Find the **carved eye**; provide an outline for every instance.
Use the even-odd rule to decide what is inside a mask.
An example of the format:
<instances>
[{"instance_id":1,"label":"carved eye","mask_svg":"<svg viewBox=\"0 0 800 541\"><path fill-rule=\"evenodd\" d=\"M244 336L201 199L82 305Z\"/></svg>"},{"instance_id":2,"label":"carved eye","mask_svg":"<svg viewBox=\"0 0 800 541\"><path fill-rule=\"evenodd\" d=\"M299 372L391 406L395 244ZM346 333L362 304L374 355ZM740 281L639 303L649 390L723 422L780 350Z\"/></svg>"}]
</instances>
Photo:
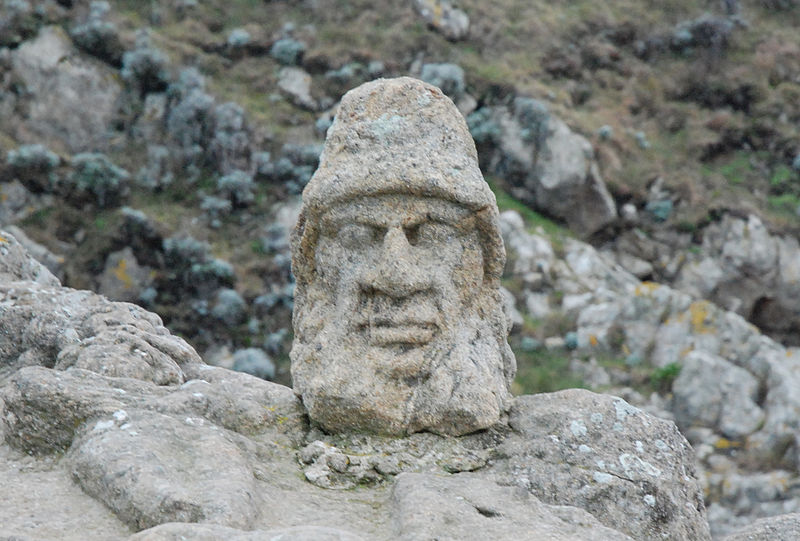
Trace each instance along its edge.
<instances>
[{"instance_id":1,"label":"carved eye","mask_svg":"<svg viewBox=\"0 0 800 541\"><path fill-rule=\"evenodd\" d=\"M337 240L344 246L350 248L361 248L374 243L382 238L381 233L382 228L356 223L344 225L337 233Z\"/></svg>"},{"instance_id":2,"label":"carved eye","mask_svg":"<svg viewBox=\"0 0 800 541\"><path fill-rule=\"evenodd\" d=\"M451 241L456 236L456 232L455 228L445 223L429 221L421 223L417 225L406 229L405 233L408 241L412 246L433 247L445 244Z\"/></svg>"}]
</instances>

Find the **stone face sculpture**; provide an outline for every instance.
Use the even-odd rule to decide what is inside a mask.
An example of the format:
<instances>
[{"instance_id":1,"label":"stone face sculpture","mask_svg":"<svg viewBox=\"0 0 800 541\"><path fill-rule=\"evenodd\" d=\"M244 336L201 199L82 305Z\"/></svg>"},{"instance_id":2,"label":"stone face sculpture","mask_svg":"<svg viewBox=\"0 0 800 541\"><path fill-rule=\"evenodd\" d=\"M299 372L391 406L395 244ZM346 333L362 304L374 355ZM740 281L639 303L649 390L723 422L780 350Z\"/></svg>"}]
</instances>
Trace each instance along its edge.
<instances>
[{"instance_id":1,"label":"stone face sculpture","mask_svg":"<svg viewBox=\"0 0 800 541\"><path fill-rule=\"evenodd\" d=\"M479 171L475 148L464 121L453 103L437 88L409 77L369 82L345 94L328 135L319 167L303 193L303 207L292 239L293 269L297 282L293 320L295 339L291 355L294 386L313 420L328 432L361 431L397 435L426 430L456 436L485 428L497 422L509 401L508 389L517 365L506 340L508 327L498 286L506 256L498 228L496 200Z\"/></svg>"}]
</instances>

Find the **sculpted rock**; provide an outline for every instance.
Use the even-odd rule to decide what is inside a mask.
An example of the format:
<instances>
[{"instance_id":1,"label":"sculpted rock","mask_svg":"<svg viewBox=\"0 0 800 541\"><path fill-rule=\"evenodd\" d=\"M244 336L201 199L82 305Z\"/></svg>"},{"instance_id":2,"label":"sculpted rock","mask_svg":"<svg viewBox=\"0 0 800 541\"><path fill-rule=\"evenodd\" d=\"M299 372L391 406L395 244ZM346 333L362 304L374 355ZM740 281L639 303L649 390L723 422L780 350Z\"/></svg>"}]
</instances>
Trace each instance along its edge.
<instances>
[{"instance_id":1,"label":"sculpted rock","mask_svg":"<svg viewBox=\"0 0 800 541\"><path fill-rule=\"evenodd\" d=\"M709 539L704 512L688 446L670 422L660 421L615 398L579 391L512 399L507 390L516 366L505 339L507 327L499 281L504 255L494 200L477 169L474 149L451 102L436 89L417 81L403 79L368 83L344 99L315 179L309 184L293 242L297 289L293 367L297 391L244 374L205 365L186 343L168 333L158 317L135 306L63 287L3 232L0 280L0 487L12 497L9 506L0 505L0 534L76 539L75 535L49 523L74 507L88 518L84 538L121 539L142 528L132 539L376 539ZM568 268L583 269L586 288L607 283L608 270L592 251L569 247ZM26 485L48 496L47 507L24 498Z\"/></svg>"},{"instance_id":2,"label":"sculpted rock","mask_svg":"<svg viewBox=\"0 0 800 541\"><path fill-rule=\"evenodd\" d=\"M303 193L303 207L293 237L293 269L296 279L294 322L295 340L291 354L293 382L313 420L329 431L365 431L389 434L402 434L425 430L459 436L497 423L509 399L508 387L517 367L506 341L507 327L498 283L506 256L498 228L496 200L479 171L474 145L464 122L452 102L436 88L410 77L370 82L345 94L328 136L319 167Z\"/></svg>"}]
</instances>

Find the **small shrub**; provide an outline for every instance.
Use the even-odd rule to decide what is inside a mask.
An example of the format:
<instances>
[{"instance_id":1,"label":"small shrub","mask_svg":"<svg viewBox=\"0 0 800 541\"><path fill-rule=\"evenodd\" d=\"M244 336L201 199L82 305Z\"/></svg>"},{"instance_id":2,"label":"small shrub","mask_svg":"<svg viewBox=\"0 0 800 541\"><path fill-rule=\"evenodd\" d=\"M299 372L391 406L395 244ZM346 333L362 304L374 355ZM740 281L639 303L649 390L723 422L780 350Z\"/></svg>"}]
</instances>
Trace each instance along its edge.
<instances>
[{"instance_id":1,"label":"small shrub","mask_svg":"<svg viewBox=\"0 0 800 541\"><path fill-rule=\"evenodd\" d=\"M467 118L467 123L470 133L477 144L487 143L488 144L495 144L500 140L502 133L500 126L494 120L491 108L484 107L473 112Z\"/></svg>"},{"instance_id":2,"label":"small shrub","mask_svg":"<svg viewBox=\"0 0 800 541\"><path fill-rule=\"evenodd\" d=\"M307 47L304 43L292 38L284 38L276 41L272 46L269 54L282 65L295 65L300 63Z\"/></svg>"},{"instance_id":3,"label":"small shrub","mask_svg":"<svg viewBox=\"0 0 800 541\"><path fill-rule=\"evenodd\" d=\"M650 380L651 386L659 392L664 393L670 392L674 381L680 373L681 367L680 363L670 363L665 366L654 371L651 376Z\"/></svg>"},{"instance_id":4,"label":"small shrub","mask_svg":"<svg viewBox=\"0 0 800 541\"><path fill-rule=\"evenodd\" d=\"M141 97L151 92L160 92L166 90L168 86L169 76L167 68L167 58L165 54L151 46L147 33L140 33L137 39L137 44L135 50L124 53L122 60L121 76L131 88L135 89Z\"/></svg>"},{"instance_id":5,"label":"small shrub","mask_svg":"<svg viewBox=\"0 0 800 541\"><path fill-rule=\"evenodd\" d=\"M170 170L170 157L171 153L167 147L162 145L149 145L147 149L147 164L138 171L137 178L138 184L149 189L154 190L160 189L171 184L174 180L174 176Z\"/></svg>"},{"instance_id":6,"label":"small shrub","mask_svg":"<svg viewBox=\"0 0 800 541\"><path fill-rule=\"evenodd\" d=\"M245 47L250 44L252 39L250 33L242 28L236 28L229 33L227 40L227 45L231 48L236 49L240 49Z\"/></svg>"},{"instance_id":7,"label":"small shrub","mask_svg":"<svg viewBox=\"0 0 800 541\"><path fill-rule=\"evenodd\" d=\"M217 188L218 192L230 200L234 208L240 208L248 205L253 202L254 198L253 190L255 185L251 176L242 170L237 170L230 174L219 178L217 184Z\"/></svg>"},{"instance_id":8,"label":"small shrub","mask_svg":"<svg viewBox=\"0 0 800 541\"><path fill-rule=\"evenodd\" d=\"M90 11L88 21L71 29L70 34L76 46L93 55L117 67L122 65L123 48L116 25L104 19L110 10L110 4L105 1L95 1L90 4Z\"/></svg>"},{"instance_id":9,"label":"small shrub","mask_svg":"<svg viewBox=\"0 0 800 541\"><path fill-rule=\"evenodd\" d=\"M217 294L216 301L211 313L212 316L229 326L234 326L244 321L246 304L243 298L233 289L227 288L222 288Z\"/></svg>"},{"instance_id":10,"label":"small shrub","mask_svg":"<svg viewBox=\"0 0 800 541\"><path fill-rule=\"evenodd\" d=\"M33 8L28 0L5 0L3 4L4 10L4 17L0 18L0 47L11 46L15 46L27 39L35 35L40 25L40 18L37 18Z\"/></svg>"},{"instance_id":11,"label":"small shrub","mask_svg":"<svg viewBox=\"0 0 800 541\"><path fill-rule=\"evenodd\" d=\"M80 194L90 194L101 208L116 205L128 193L128 181L130 177L128 172L112 163L105 155L97 153L83 153L73 156L72 163L73 171L69 179L72 188Z\"/></svg>"},{"instance_id":12,"label":"small shrub","mask_svg":"<svg viewBox=\"0 0 800 541\"><path fill-rule=\"evenodd\" d=\"M228 102L217 106L214 110L214 134L209 146L216 167L220 172L229 173L237 169L244 169L249 167L250 157L252 150L250 134L246 127L245 112L240 106L232 102Z\"/></svg>"},{"instance_id":13,"label":"small shrub","mask_svg":"<svg viewBox=\"0 0 800 541\"><path fill-rule=\"evenodd\" d=\"M421 69L420 76L422 80L440 88L442 92L455 101L462 97L466 88L464 76L464 70L458 65L451 63L433 63L429 64L424 64Z\"/></svg>"},{"instance_id":14,"label":"small shrub","mask_svg":"<svg viewBox=\"0 0 800 541\"><path fill-rule=\"evenodd\" d=\"M230 200L220 198L213 196L204 196L201 203L201 208L205 213L211 227L214 228L219 228L222 224L221 219L230 214L232 207Z\"/></svg>"},{"instance_id":15,"label":"small shrub","mask_svg":"<svg viewBox=\"0 0 800 541\"><path fill-rule=\"evenodd\" d=\"M198 160L203 154L203 150L213 136L214 130L214 120L212 114L214 106L214 98L205 92L205 80L201 73L195 68L189 68L181 71L178 81L168 87L169 107L166 124L169 137L178 144L182 150L184 163L192 163Z\"/></svg>"},{"instance_id":16,"label":"small shrub","mask_svg":"<svg viewBox=\"0 0 800 541\"><path fill-rule=\"evenodd\" d=\"M517 119L522 129L521 134L524 141L534 144L537 149L543 146L549 132L549 122L550 114L546 105L541 101L530 98L519 97L514 99L514 115Z\"/></svg>"},{"instance_id":17,"label":"small shrub","mask_svg":"<svg viewBox=\"0 0 800 541\"><path fill-rule=\"evenodd\" d=\"M57 180L54 171L60 164L60 157L39 143L32 145L22 145L17 149L8 152L6 159L13 175L29 188L38 191L51 191Z\"/></svg>"},{"instance_id":18,"label":"small shrub","mask_svg":"<svg viewBox=\"0 0 800 541\"><path fill-rule=\"evenodd\" d=\"M235 352L233 356L234 360L233 367L234 370L244 372L259 378L267 380L272 380L275 376L275 364L263 350L258 348L247 348Z\"/></svg>"}]
</instances>

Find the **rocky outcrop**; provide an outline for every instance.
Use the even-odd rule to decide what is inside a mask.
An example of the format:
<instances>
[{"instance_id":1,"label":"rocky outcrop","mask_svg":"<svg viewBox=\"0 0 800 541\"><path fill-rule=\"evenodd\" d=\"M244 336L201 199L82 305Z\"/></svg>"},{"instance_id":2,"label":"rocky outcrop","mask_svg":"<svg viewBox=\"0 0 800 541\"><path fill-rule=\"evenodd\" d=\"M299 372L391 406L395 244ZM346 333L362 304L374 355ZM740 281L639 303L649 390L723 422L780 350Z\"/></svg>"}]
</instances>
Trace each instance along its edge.
<instances>
[{"instance_id":1,"label":"rocky outcrop","mask_svg":"<svg viewBox=\"0 0 800 541\"><path fill-rule=\"evenodd\" d=\"M551 114L543 102L527 98L516 98L512 107L501 106L481 109L471 114L468 119L472 134L478 144L483 169L504 179L509 183L512 195L544 213L566 222L572 230L583 236L591 235L614 221L617 216L616 206L600 174L591 143L582 136L572 131L563 121Z\"/></svg>"},{"instance_id":2,"label":"rocky outcrop","mask_svg":"<svg viewBox=\"0 0 800 541\"><path fill-rule=\"evenodd\" d=\"M434 535L447 538L612 539L644 538L655 532L665 539L710 538L687 444L671 423L653 418L619 399L578 390L516 399L509 418L484 431L457 438L422 433L400 438L348 434L328 435L309 425L303 406L291 389L244 374L205 365L183 341L165 332L157 317L129 304L110 302L97 295L63 288L42 266L31 262L10 235L4 232L0 267L0 335L4 336L0 375L1 484L15 495L20 487L53 480L46 509L23 498L0 510L0 535L71 537L47 520L72 505L86 514L85 538L123 538L139 530L131 539L219 538L244 539L280 535L285 539L418 539ZM83 490L81 495L64 480L67 475Z\"/></svg>"},{"instance_id":3,"label":"rocky outcrop","mask_svg":"<svg viewBox=\"0 0 800 541\"><path fill-rule=\"evenodd\" d=\"M103 148L107 142L109 126L122 89L112 72L97 62L79 55L66 33L58 27L44 27L36 38L24 43L11 54L14 73L25 89L25 99L28 113L22 118L15 119L18 139L29 142L58 141L68 152L78 152Z\"/></svg>"},{"instance_id":4,"label":"rocky outcrop","mask_svg":"<svg viewBox=\"0 0 800 541\"><path fill-rule=\"evenodd\" d=\"M562 313L574 325L577 356L615 357L632 367L649 367L654 375L674 374L666 394L649 399L639 397L639 404L676 422L694 447L710 511L712 530L720 535L757 517L797 511L800 507L800 495L795 488L800 446L797 436L800 405L796 393L800 368L800 351L776 343L739 315L698 297L652 282L642 282L592 247L572 239L564 239L560 258L545 235L526 232L519 217L509 212L501 214L501 224L511 264L506 274L522 286L516 297L519 306L544 305L546 311ZM764 238L752 251L768 249L769 244ZM593 380L610 384L609 371L601 370L606 377ZM749 253L746 243L737 249Z\"/></svg>"}]
</instances>

